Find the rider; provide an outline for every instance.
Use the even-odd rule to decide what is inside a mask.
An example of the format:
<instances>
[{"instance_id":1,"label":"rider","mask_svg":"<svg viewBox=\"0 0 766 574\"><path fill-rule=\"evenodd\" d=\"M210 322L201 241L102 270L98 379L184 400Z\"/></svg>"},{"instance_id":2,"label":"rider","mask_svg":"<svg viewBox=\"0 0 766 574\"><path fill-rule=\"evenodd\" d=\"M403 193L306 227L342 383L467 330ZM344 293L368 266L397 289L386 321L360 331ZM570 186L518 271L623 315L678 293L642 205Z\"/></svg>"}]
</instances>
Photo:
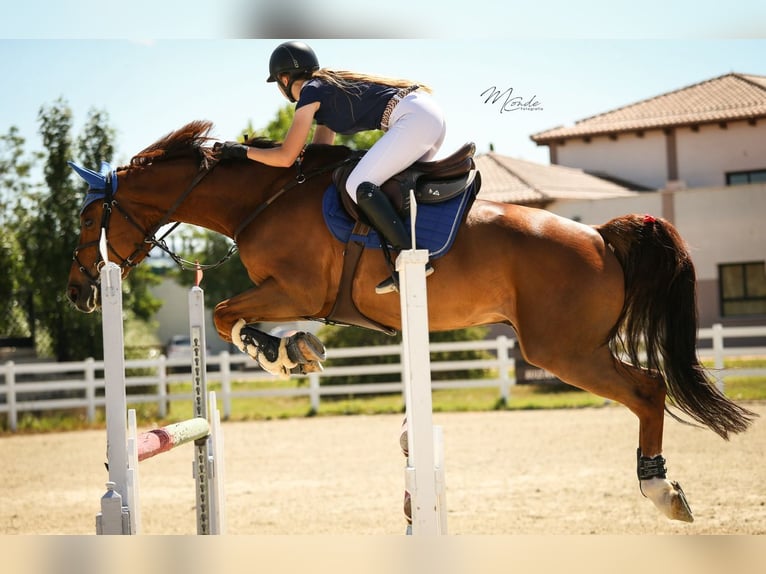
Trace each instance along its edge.
<instances>
[{"instance_id":1,"label":"rider","mask_svg":"<svg viewBox=\"0 0 766 574\"><path fill-rule=\"evenodd\" d=\"M391 79L351 72L321 69L314 51L306 43L291 41L279 45L270 56L268 82L276 82L283 95L296 106L293 122L282 145L272 148L255 148L232 142L223 143L221 157L249 159L273 166L289 167L295 162L302 150L314 120L317 124L312 143L333 144L336 133L351 134L362 131L380 129L386 132L362 158L348 177L345 190L374 227L397 252L408 246L410 241L404 223L378 186L413 163L432 159L442 145L446 128L442 111L431 97L429 88L403 80ZM397 290L396 280L388 278L376 287L376 294L388 293ZM426 268L426 276L434 272L429 262Z\"/></svg>"}]
</instances>

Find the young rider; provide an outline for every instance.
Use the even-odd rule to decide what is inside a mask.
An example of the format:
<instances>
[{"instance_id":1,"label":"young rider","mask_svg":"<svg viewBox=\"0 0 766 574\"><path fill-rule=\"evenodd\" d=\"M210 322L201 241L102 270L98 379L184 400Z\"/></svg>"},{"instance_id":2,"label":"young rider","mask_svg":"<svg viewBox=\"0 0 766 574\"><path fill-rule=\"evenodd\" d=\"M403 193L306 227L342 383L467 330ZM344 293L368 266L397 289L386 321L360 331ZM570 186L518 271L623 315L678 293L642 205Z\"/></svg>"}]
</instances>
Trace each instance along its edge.
<instances>
[{"instance_id":1,"label":"young rider","mask_svg":"<svg viewBox=\"0 0 766 574\"><path fill-rule=\"evenodd\" d=\"M374 227L397 252L409 246L409 238L404 223L378 186L413 163L433 159L444 139L446 127L442 111L431 97L429 88L403 80L391 79L345 71L321 69L314 51L306 43L293 41L280 44L270 57L268 82L276 82L283 95L296 106L293 122L282 144L273 148L255 148L232 142L223 143L221 157L249 159L273 166L291 167L301 153L313 123L317 123L312 143L333 144L336 133L351 134L362 131L380 129L386 132L362 158L348 177L345 190ZM388 278L375 288L378 294L396 291L394 279ZM434 272L429 262L426 269L427 276Z\"/></svg>"}]
</instances>

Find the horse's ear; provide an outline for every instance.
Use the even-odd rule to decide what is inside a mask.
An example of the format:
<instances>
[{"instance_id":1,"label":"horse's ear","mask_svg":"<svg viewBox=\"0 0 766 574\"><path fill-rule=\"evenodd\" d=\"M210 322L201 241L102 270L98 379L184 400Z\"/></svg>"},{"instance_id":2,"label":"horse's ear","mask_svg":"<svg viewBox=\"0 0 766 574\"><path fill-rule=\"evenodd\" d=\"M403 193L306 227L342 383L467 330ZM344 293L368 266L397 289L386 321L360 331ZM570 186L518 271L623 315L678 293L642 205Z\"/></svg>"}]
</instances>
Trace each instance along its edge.
<instances>
[{"instance_id":1,"label":"horse's ear","mask_svg":"<svg viewBox=\"0 0 766 574\"><path fill-rule=\"evenodd\" d=\"M108 162L104 161L101 162L100 175L105 178L109 173L113 171L112 167Z\"/></svg>"},{"instance_id":2,"label":"horse's ear","mask_svg":"<svg viewBox=\"0 0 766 574\"><path fill-rule=\"evenodd\" d=\"M105 186L105 176L95 172L87 168L82 167L71 161L67 161L68 165L92 188L97 189L103 189Z\"/></svg>"}]
</instances>

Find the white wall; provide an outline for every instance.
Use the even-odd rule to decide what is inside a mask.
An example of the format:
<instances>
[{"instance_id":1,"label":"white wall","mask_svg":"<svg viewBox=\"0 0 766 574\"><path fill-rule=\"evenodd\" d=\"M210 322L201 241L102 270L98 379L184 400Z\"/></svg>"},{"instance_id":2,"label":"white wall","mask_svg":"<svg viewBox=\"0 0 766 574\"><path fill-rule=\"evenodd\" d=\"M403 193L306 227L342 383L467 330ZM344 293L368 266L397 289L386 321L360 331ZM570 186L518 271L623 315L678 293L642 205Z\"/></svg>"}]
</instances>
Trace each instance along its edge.
<instances>
[{"instance_id":1,"label":"white wall","mask_svg":"<svg viewBox=\"0 0 766 574\"><path fill-rule=\"evenodd\" d=\"M605 136L593 137L589 144L580 139L567 141L566 144L557 148L557 161L559 165L584 169L588 171L604 172L651 189L660 189L664 187L667 177L666 147L664 134L660 131L650 131L640 138L634 134L621 135L614 141Z\"/></svg>"},{"instance_id":2,"label":"white wall","mask_svg":"<svg viewBox=\"0 0 766 574\"><path fill-rule=\"evenodd\" d=\"M548 210L565 217L579 221L585 224L592 225L604 223L615 217L631 213L651 214L657 216L662 216L662 197L660 193L654 192L647 192L633 197L624 197L607 199L557 202L547 207Z\"/></svg>"},{"instance_id":3,"label":"white wall","mask_svg":"<svg viewBox=\"0 0 766 574\"><path fill-rule=\"evenodd\" d=\"M766 183L753 185L693 189L671 192L646 192L635 197L582 201L557 202L549 207L550 211L569 218L576 218L586 224L598 224L620 215L630 213L646 213L668 217L662 210L670 202L675 225L688 246L696 269L698 284L697 300L701 327L708 327L717 322L729 324L759 324L763 321L757 317L743 319L720 317L718 264L764 261L766 254Z\"/></svg>"},{"instance_id":4,"label":"white wall","mask_svg":"<svg viewBox=\"0 0 766 574\"><path fill-rule=\"evenodd\" d=\"M681 128L676 131L677 152L679 179L685 181L687 187L707 187L722 186L726 184L725 176L726 172L766 169L766 122L760 121L755 127L743 122L728 123L725 130L716 125L700 126L699 131L694 133L690 128Z\"/></svg>"},{"instance_id":5,"label":"white wall","mask_svg":"<svg viewBox=\"0 0 766 574\"><path fill-rule=\"evenodd\" d=\"M682 191L674 193L676 225L689 246L697 269L698 280L717 279L718 274L717 265L724 263L736 263L750 261L763 261L766 257L766 183L757 185L735 186Z\"/></svg>"},{"instance_id":6,"label":"white wall","mask_svg":"<svg viewBox=\"0 0 766 574\"><path fill-rule=\"evenodd\" d=\"M726 185L725 174L729 172L766 169L766 122L762 121L753 126L744 121L728 122L725 130L717 125L702 125L696 132L689 128L676 128L676 146L678 177L688 187L713 187ZM558 164L593 171L601 171L655 190L665 188L667 179L667 156L666 137L661 130L647 131L642 139L633 134L620 135L615 141L605 136L594 137L589 144L580 139L568 141L557 148Z\"/></svg>"}]
</instances>

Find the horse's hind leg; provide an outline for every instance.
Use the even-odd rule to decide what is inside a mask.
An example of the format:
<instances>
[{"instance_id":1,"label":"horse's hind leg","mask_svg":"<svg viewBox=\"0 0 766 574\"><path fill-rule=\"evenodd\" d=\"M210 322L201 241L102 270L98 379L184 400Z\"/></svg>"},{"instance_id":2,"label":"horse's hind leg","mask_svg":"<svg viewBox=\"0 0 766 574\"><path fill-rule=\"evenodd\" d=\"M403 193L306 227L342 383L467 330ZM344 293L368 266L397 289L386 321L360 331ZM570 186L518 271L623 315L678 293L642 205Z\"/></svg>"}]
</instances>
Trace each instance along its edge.
<instances>
[{"instance_id":1,"label":"horse's hind leg","mask_svg":"<svg viewBox=\"0 0 766 574\"><path fill-rule=\"evenodd\" d=\"M664 380L644 370L614 359L608 347L602 347L590 356L577 355L577 360L558 365L551 370L563 380L582 389L623 404L639 418L639 443L637 469L641 492L648 498L669 518L689 522L693 521L692 514L680 485L676 482L667 480L666 476L665 461L661 454L665 408L666 390Z\"/></svg>"}]
</instances>

